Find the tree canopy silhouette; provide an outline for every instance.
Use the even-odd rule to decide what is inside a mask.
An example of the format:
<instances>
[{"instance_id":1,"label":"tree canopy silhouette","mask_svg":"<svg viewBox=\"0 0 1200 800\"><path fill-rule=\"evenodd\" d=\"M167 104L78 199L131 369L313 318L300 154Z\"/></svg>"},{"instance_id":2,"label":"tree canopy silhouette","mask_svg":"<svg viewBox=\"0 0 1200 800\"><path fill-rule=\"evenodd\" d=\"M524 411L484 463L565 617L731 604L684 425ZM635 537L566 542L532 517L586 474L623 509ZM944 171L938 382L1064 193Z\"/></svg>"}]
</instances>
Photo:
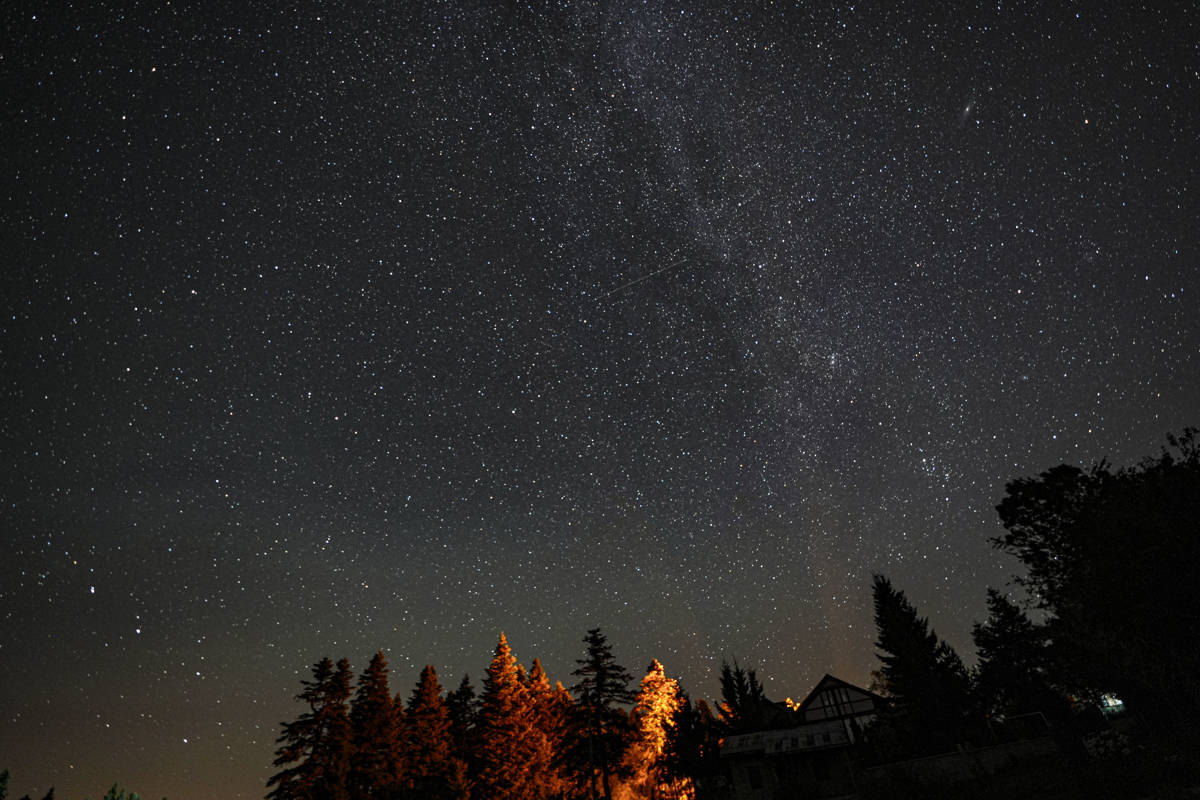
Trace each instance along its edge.
<instances>
[{"instance_id":1,"label":"tree canopy silhouette","mask_svg":"<svg viewBox=\"0 0 1200 800\"><path fill-rule=\"evenodd\" d=\"M1196 429L1187 428L1181 436L1168 436L1169 448L1133 467L1114 471L1104 461L1087 471L1063 464L1039 475L1010 482L998 510L1006 532L993 543L1021 560L1029 571L1021 581L1050 615L1049 630L1059 656L1060 676L1075 683L1074 688L1114 691L1144 711L1181 720L1200 709L1200 616L1195 612L1194 588L1200 581L1200 445Z\"/></svg>"}]
</instances>

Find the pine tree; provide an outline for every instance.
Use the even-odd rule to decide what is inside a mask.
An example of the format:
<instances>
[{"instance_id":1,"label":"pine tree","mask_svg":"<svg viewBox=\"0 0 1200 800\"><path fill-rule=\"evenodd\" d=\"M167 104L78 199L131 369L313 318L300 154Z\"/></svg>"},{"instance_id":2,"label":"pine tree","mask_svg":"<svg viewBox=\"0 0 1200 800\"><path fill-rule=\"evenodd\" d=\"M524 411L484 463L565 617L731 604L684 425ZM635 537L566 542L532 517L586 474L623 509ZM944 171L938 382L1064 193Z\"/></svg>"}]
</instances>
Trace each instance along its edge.
<instances>
[{"instance_id":1,"label":"pine tree","mask_svg":"<svg viewBox=\"0 0 1200 800\"><path fill-rule=\"evenodd\" d=\"M634 693L628 688L631 678L627 670L616 662L606 638L598 627L589 630L584 640L586 647L585 658L577 660L578 668L572 673L581 680L571 689L578 697L577 724L586 753L590 792L593 800L598 797L596 781L598 771L604 800L612 800L612 781L621 764L623 755L630 742L631 727L628 716L619 705L634 702Z\"/></svg>"},{"instance_id":2,"label":"pine tree","mask_svg":"<svg viewBox=\"0 0 1200 800\"><path fill-rule=\"evenodd\" d=\"M478 713L478 703L473 685L468 674L464 674L458 688L447 694L446 703L451 722L451 730L456 756L464 762L468 761L471 748L471 739L475 726Z\"/></svg>"},{"instance_id":3,"label":"pine tree","mask_svg":"<svg viewBox=\"0 0 1200 800\"><path fill-rule=\"evenodd\" d=\"M565 773L564 764L561 754L564 748L564 738L568 732L568 724L572 706L569 696L560 684L552 686L540 660L535 658L528 676L529 710L531 721L531 767L536 775L540 775L538 791L540 797L549 798L560 797L569 792L570 782Z\"/></svg>"},{"instance_id":4,"label":"pine tree","mask_svg":"<svg viewBox=\"0 0 1200 800\"><path fill-rule=\"evenodd\" d=\"M531 723L528 711L528 691L520 680L516 660L502 632L493 659L487 670L479 715L477 721L475 795L492 800L523 800L531 794L537 776L531 773L529 746Z\"/></svg>"},{"instance_id":5,"label":"pine tree","mask_svg":"<svg viewBox=\"0 0 1200 800\"><path fill-rule=\"evenodd\" d=\"M718 707L718 714L727 731L731 733L746 733L761 730L766 727L769 702L765 697L763 688L757 679L755 670L745 670L735 661L732 668L727 662L722 662L720 681L722 700Z\"/></svg>"},{"instance_id":6,"label":"pine tree","mask_svg":"<svg viewBox=\"0 0 1200 800\"><path fill-rule=\"evenodd\" d=\"M407 745L408 765L408 779L406 783L414 797L431 798L454 798L452 787L456 775L462 768L454 753L451 719L435 669L432 665L427 665L422 671L410 698L407 715L409 728Z\"/></svg>"},{"instance_id":7,"label":"pine tree","mask_svg":"<svg viewBox=\"0 0 1200 800\"><path fill-rule=\"evenodd\" d=\"M969 688L966 670L954 650L931 630L927 620L919 616L902 591L894 589L890 581L882 575L874 575L875 618L879 639L875 644L880 652L882 688L892 698L894 711L892 721L905 740L907 748L918 753L927 753L950 748L962 740L965 730L965 717L969 708Z\"/></svg>"},{"instance_id":8,"label":"pine tree","mask_svg":"<svg viewBox=\"0 0 1200 800\"><path fill-rule=\"evenodd\" d=\"M680 707L675 716L674 723L668 730L664 763L667 775L674 782L692 787L689 797L701 796L706 788L715 785L722 770L719 759L723 726L713 714L705 700L701 699L693 706L686 694L682 694Z\"/></svg>"},{"instance_id":9,"label":"pine tree","mask_svg":"<svg viewBox=\"0 0 1200 800\"><path fill-rule=\"evenodd\" d=\"M636 736L626 755L626 765L632 777L626 782L629 796L650 799L683 797L691 794L690 782L672 780L666 769L668 742L678 714L683 705L683 696L677 681L666 676L662 665L656 658L649 666L636 697L632 718Z\"/></svg>"},{"instance_id":10,"label":"pine tree","mask_svg":"<svg viewBox=\"0 0 1200 800\"><path fill-rule=\"evenodd\" d=\"M980 705L991 714L1011 715L1039 711L1056 718L1060 718L1066 700L1051 687L1049 677L1050 656L1048 634L1044 627L1034 624L1017 605L995 589L989 588L987 592L988 620L973 626L972 637L978 651L978 663L975 686Z\"/></svg>"},{"instance_id":11,"label":"pine tree","mask_svg":"<svg viewBox=\"0 0 1200 800\"><path fill-rule=\"evenodd\" d=\"M388 683L389 669L385 658L382 651L376 653L360 677L350 711L353 747L349 780L351 797L364 799L384 797L398 785L401 772L397 720Z\"/></svg>"},{"instance_id":12,"label":"pine tree","mask_svg":"<svg viewBox=\"0 0 1200 800\"><path fill-rule=\"evenodd\" d=\"M348 800L347 782L351 749L351 729L346 704L350 694L351 673L348 661L342 658L335 667L329 658L323 658L312 667L313 679L301 682L305 689L295 698L308 704L309 709L293 722L283 723L274 765L283 769L268 780L267 787L276 787L267 794L268 800Z\"/></svg>"},{"instance_id":13,"label":"pine tree","mask_svg":"<svg viewBox=\"0 0 1200 800\"><path fill-rule=\"evenodd\" d=\"M140 800L140 796L135 792L127 792L117 784L113 784L101 800ZM25 797L20 800L26 800Z\"/></svg>"}]
</instances>

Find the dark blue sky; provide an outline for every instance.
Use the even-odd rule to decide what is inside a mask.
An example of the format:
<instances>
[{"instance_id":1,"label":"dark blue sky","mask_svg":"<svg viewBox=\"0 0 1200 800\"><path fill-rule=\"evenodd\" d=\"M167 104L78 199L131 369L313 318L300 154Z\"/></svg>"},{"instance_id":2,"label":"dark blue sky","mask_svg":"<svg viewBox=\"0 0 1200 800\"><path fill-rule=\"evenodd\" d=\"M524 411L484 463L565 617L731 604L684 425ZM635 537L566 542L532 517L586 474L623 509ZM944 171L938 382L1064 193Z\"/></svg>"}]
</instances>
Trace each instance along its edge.
<instances>
[{"instance_id":1,"label":"dark blue sky","mask_svg":"<svg viewBox=\"0 0 1200 800\"><path fill-rule=\"evenodd\" d=\"M552 679L567 682L586 629L599 625L635 676L656 656L693 696L714 696L721 658L757 668L771 697L803 696L826 671L864 685L873 666L870 573L884 571L966 658L987 585L1003 585L1018 565L988 547L1005 481L1062 463L1133 462L1197 419L1200 373L1196 8L1142 10L874 3L815 10L783 4L433 3L225 8L210 3L17 5L3 11L3 268L0 272L4 563L0 597L0 765L14 769L14 793L100 794L115 779L147 796L252 798L262 796L277 733L312 661L346 655L360 672L376 648L389 653L395 690L407 693L427 661L453 686L465 670L480 678L501 629L523 663L540 656Z\"/></svg>"}]
</instances>

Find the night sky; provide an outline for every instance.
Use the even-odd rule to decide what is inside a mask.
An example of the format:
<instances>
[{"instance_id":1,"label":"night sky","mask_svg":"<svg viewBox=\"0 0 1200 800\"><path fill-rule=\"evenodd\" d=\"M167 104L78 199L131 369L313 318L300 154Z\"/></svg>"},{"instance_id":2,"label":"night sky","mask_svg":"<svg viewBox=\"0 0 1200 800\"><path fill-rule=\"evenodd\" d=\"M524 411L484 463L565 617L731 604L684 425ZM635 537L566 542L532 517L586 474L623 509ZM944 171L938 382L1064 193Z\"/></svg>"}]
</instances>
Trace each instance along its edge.
<instances>
[{"instance_id":1,"label":"night sky","mask_svg":"<svg viewBox=\"0 0 1200 800\"><path fill-rule=\"evenodd\" d=\"M240 3L6 4L0 18L2 491L0 591L0 766L13 769L12 795L99 796L113 782L171 800L262 797L280 723L303 710L293 699L314 660L347 655L357 674L382 647L406 697L426 662L452 687L469 671L478 687L501 629L524 664L537 657L568 686L586 629L599 625L635 676L656 656L693 696L714 697L722 658L756 668L771 698L802 697L825 672L865 685L874 666L870 573L884 571L970 662L970 623L983 617L986 585L1003 586L1020 566L989 546L1005 481L1062 463L1133 463L1200 418L1199 11L1191 2L1132 7L864 3L817 9L778 4L564 2L554 5L469 2L294 4L245 10Z\"/></svg>"}]
</instances>

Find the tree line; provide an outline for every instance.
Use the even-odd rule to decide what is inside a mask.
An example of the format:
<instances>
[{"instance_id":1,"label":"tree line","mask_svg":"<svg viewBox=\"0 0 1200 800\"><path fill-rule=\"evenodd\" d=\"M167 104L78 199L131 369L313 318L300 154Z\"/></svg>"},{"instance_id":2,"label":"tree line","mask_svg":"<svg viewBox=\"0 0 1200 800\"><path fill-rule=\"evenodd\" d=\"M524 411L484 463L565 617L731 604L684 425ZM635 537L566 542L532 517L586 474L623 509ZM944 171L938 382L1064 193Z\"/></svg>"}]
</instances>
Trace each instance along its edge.
<instances>
[{"instance_id":1,"label":"tree line","mask_svg":"<svg viewBox=\"0 0 1200 800\"><path fill-rule=\"evenodd\" d=\"M101 800L142 800L136 792L128 792L117 784L113 784ZM6 769L0 772L0 800L6 800L8 796L8 783L11 776L10 770ZM42 800L55 800L55 790L52 786L43 797ZM18 800L32 800L31 795L25 794Z\"/></svg>"},{"instance_id":2,"label":"tree line","mask_svg":"<svg viewBox=\"0 0 1200 800\"><path fill-rule=\"evenodd\" d=\"M1016 557L1028 571L1016 581L1027 597L1018 603L1008 592L987 588L987 619L972 628L978 664L971 670L886 575L875 574L872 585L879 665L871 687L888 701L876 719L862 734L858 758L876 762L931 754L1014 735L1005 726L1027 715L1040 716L1066 744L1085 729L1100 694L1115 693L1135 712L1162 726L1183 725L1200 710L1200 620L1189 597L1200 576L1200 446L1195 429L1187 429L1156 457L1117 471L1104 461L1087 471L1066 465L1010 482L998 510L1004 531L992 544ZM319 660L297 698L309 706L295 721L284 723L267 800L323 800L427 798L665 800L722 797L719 748L723 737L801 723L795 710L767 698L754 670L724 663L719 674L721 697L715 712L701 699L694 703L655 660L635 691L599 628L588 631L571 688L551 682L537 659L527 671L517 660L502 633L478 695L466 675L456 689L444 693L433 666L426 666L406 702L389 690L387 660L378 652L356 682L347 661Z\"/></svg>"},{"instance_id":3,"label":"tree line","mask_svg":"<svg viewBox=\"0 0 1200 800\"><path fill-rule=\"evenodd\" d=\"M377 652L355 683L348 660L316 662L297 699L309 706L295 721L284 723L274 764L282 768L269 779L267 800L377 798L388 800L419 798L454 800L477 798L685 798L693 795L689 773L695 771L680 758L685 748L693 760L714 759L718 753L713 719L703 701L693 707L676 680L667 676L658 660L652 662L636 691L631 688L632 676L616 660L605 636L599 628L588 631L571 690L551 681L537 658L528 670L518 662L502 633L478 694L467 675L456 688L444 694L434 667L426 665L407 700L389 690L389 668L382 652Z\"/></svg>"},{"instance_id":4,"label":"tree line","mask_svg":"<svg viewBox=\"0 0 1200 800\"><path fill-rule=\"evenodd\" d=\"M1028 570L1015 581L1026 597L1022 603L996 588L987 588L988 617L971 630L978 663L971 671L884 575L874 577L874 606L881 666L876 675L877 687L891 699L890 708L876 726L874 742L888 744L895 755L920 755L947 749L960 742L988 742L1013 716L1042 715L1068 751L1079 744L1079 735L1095 725L1102 695L1117 695L1130 712L1159 731L1187 731L1200 711L1200 619L1192 595L1200 580L1200 441L1191 427L1178 436L1169 435L1160 454L1119 470L1103 461L1087 470L1065 465L1007 483L1005 496L997 508L1005 532L992 540L994 546L1015 556ZM1026 612L1035 611L1040 621L1034 622Z\"/></svg>"}]
</instances>

